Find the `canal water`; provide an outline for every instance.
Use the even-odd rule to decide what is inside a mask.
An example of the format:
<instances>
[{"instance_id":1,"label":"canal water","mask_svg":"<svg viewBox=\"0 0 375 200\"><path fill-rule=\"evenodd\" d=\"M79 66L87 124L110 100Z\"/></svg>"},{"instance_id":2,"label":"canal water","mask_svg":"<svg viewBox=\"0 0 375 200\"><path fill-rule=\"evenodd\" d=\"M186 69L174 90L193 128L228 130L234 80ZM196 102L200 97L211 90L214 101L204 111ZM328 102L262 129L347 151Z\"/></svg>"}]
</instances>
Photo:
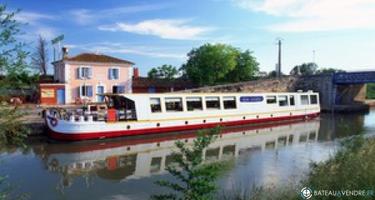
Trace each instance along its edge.
<instances>
[{"instance_id":1,"label":"canal water","mask_svg":"<svg viewBox=\"0 0 375 200\"><path fill-rule=\"evenodd\" d=\"M27 194L32 199L42 200L65 199L149 199L150 195L165 191L153 182L163 179L172 180L171 176L163 169L174 161L170 155L175 150L174 144L177 139L190 144L196 135L192 132L176 134L166 134L143 137L120 138L112 140L92 141L69 143L58 143L49 141L45 138L38 139L30 144L27 150L13 149L5 149L0 155L0 175L7 175L7 180L13 187L14 192ZM231 192L239 188L244 189L264 185L283 185L297 182L307 174L311 162L323 161L333 155L341 139L362 133L367 134L375 134L375 109L366 114L322 114L320 118L308 121L238 127L222 130L222 134L210 146L204 153L206 162L220 160L229 163L229 167L224 172L218 181L220 192Z\"/></svg>"}]
</instances>

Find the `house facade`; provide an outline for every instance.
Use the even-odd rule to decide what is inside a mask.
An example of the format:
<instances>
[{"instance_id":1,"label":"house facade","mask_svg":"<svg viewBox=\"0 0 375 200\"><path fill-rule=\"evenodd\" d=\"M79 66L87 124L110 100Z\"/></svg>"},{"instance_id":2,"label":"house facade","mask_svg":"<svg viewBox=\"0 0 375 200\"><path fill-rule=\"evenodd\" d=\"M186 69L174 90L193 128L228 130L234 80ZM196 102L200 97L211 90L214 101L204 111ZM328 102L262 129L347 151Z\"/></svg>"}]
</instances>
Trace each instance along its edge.
<instances>
[{"instance_id":1,"label":"house facade","mask_svg":"<svg viewBox=\"0 0 375 200\"><path fill-rule=\"evenodd\" d=\"M41 104L67 104L80 103L84 101L89 102L104 102L104 97L96 94L111 93L132 93L132 85L133 67L134 63L129 61L101 54L83 53L73 57L68 57L65 52L63 59L53 62L54 70L54 83L44 83L40 84L40 96Z\"/></svg>"}]
</instances>

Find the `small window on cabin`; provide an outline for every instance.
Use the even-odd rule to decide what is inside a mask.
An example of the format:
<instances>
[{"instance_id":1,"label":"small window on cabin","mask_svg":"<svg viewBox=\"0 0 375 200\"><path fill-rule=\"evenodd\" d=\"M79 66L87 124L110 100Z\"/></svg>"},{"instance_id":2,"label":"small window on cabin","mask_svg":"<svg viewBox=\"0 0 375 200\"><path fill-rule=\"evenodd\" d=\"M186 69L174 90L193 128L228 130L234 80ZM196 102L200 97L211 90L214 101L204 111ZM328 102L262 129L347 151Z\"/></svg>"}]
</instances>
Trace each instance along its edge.
<instances>
[{"instance_id":1,"label":"small window on cabin","mask_svg":"<svg viewBox=\"0 0 375 200\"><path fill-rule=\"evenodd\" d=\"M313 104L318 104L318 102L317 95L310 95L310 103Z\"/></svg>"},{"instance_id":2,"label":"small window on cabin","mask_svg":"<svg viewBox=\"0 0 375 200\"><path fill-rule=\"evenodd\" d=\"M201 97L187 97L186 100L187 106L187 110L190 111L199 110L203 110L202 99Z\"/></svg>"},{"instance_id":3,"label":"small window on cabin","mask_svg":"<svg viewBox=\"0 0 375 200\"><path fill-rule=\"evenodd\" d=\"M294 106L295 104L295 99L294 95L290 95L289 98L289 102L291 106Z\"/></svg>"},{"instance_id":4,"label":"small window on cabin","mask_svg":"<svg viewBox=\"0 0 375 200\"><path fill-rule=\"evenodd\" d=\"M308 95L301 95L301 105L309 105L309 99Z\"/></svg>"},{"instance_id":5,"label":"small window on cabin","mask_svg":"<svg viewBox=\"0 0 375 200\"><path fill-rule=\"evenodd\" d=\"M266 100L267 104L274 104L278 101L276 101L276 96L266 96Z\"/></svg>"},{"instance_id":6,"label":"small window on cabin","mask_svg":"<svg viewBox=\"0 0 375 200\"><path fill-rule=\"evenodd\" d=\"M169 98L165 98L165 101L166 111L183 111L182 102L182 98L176 97L167 97Z\"/></svg>"},{"instance_id":7,"label":"small window on cabin","mask_svg":"<svg viewBox=\"0 0 375 200\"><path fill-rule=\"evenodd\" d=\"M233 97L223 97L223 101L224 109L236 109L236 97L232 96Z\"/></svg>"},{"instance_id":8,"label":"small window on cabin","mask_svg":"<svg viewBox=\"0 0 375 200\"><path fill-rule=\"evenodd\" d=\"M154 113L161 112L161 102L160 98L150 98L150 102L151 112Z\"/></svg>"},{"instance_id":9,"label":"small window on cabin","mask_svg":"<svg viewBox=\"0 0 375 200\"><path fill-rule=\"evenodd\" d=\"M220 109L220 102L219 97L206 97L205 99L206 103L206 107L209 111L210 110Z\"/></svg>"},{"instance_id":10,"label":"small window on cabin","mask_svg":"<svg viewBox=\"0 0 375 200\"><path fill-rule=\"evenodd\" d=\"M282 95L278 96L279 107L280 106L288 106L288 96L284 95Z\"/></svg>"}]
</instances>

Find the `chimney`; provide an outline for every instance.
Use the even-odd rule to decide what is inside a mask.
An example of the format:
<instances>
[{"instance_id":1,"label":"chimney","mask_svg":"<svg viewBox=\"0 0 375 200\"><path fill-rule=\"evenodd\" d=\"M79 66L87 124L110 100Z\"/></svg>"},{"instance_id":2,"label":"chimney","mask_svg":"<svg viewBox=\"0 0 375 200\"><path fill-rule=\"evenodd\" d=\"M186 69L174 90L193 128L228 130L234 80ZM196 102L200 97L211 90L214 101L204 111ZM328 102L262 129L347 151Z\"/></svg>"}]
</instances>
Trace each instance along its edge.
<instances>
[{"instance_id":1,"label":"chimney","mask_svg":"<svg viewBox=\"0 0 375 200\"><path fill-rule=\"evenodd\" d=\"M139 69L136 67L134 67L133 70L133 78L139 78Z\"/></svg>"},{"instance_id":2,"label":"chimney","mask_svg":"<svg viewBox=\"0 0 375 200\"><path fill-rule=\"evenodd\" d=\"M68 48L66 47L62 47L62 55L63 59L68 57Z\"/></svg>"}]
</instances>

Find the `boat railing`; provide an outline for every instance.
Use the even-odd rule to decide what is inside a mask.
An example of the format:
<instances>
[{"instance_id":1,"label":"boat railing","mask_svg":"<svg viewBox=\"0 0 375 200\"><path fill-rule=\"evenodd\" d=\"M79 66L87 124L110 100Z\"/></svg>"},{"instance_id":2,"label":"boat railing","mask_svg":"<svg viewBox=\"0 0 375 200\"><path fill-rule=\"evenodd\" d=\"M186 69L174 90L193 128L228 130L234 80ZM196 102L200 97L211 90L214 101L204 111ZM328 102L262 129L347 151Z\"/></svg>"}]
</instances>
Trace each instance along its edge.
<instances>
[{"instance_id":1,"label":"boat railing","mask_svg":"<svg viewBox=\"0 0 375 200\"><path fill-rule=\"evenodd\" d=\"M64 108L50 108L49 111L49 115L55 117L56 119L63 120L71 122L92 122L107 121L107 110L90 110L79 108L74 109ZM116 110L117 114L116 121L127 121L136 120L136 113L135 109L130 109L132 110Z\"/></svg>"}]
</instances>

